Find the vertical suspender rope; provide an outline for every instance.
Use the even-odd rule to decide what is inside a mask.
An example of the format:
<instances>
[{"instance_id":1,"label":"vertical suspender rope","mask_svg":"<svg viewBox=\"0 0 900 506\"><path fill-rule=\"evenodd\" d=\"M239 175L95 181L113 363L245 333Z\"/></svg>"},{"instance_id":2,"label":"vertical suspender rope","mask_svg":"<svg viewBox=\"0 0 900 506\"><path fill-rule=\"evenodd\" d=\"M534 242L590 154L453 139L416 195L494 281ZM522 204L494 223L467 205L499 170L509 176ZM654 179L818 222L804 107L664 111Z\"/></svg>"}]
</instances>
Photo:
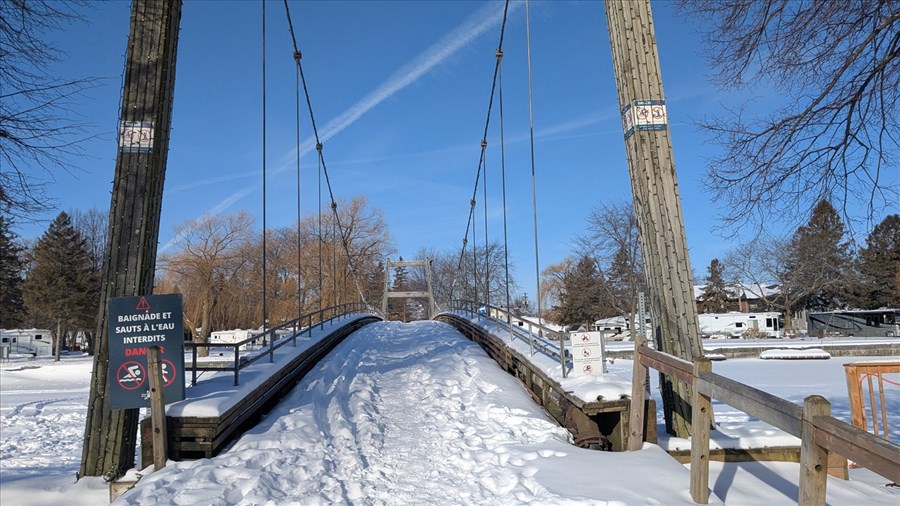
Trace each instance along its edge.
<instances>
[{"instance_id":1,"label":"vertical suspender rope","mask_svg":"<svg viewBox=\"0 0 900 506\"><path fill-rule=\"evenodd\" d=\"M528 66L529 123L531 160L532 191L534 234L535 256L535 265L537 300L538 318L542 322L542 298L540 278L540 269L538 239L538 227L537 216L534 141L533 96L532 65L530 27L529 2L526 0L525 4L526 10L526 35ZM560 361L563 378L567 377L567 370L565 362L565 355L563 345L563 339L560 335ZM540 331L541 335L544 331Z\"/></svg>"},{"instance_id":2,"label":"vertical suspender rope","mask_svg":"<svg viewBox=\"0 0 900 506\"><path fill-rule=\"evenodd\" d=\"M474 293L473 302L478 303L478 278L477 245L475 212L477 207L477 202L473 195L470 212L472 223L472 245L473 249L472 253L473 263L473 281ZM477 182L475 192L477 193Z\"/></svg>"},{"instance_id":3,"label":"vertical suspender rope","mask_svg":"<svg viewBox=\"0 0 900 506\"><path fill-rule=\"evenodd\" d=\"M302 299L301 276L302 269L301 248L301 194L301 155L300 132L300 95L299 62L301 58L301 51L294 51L293 55L297 65L295 72L296 115L297 184L297 270L297 314L298 318L303 314ZM300 324L298 320L298 331Z\"/></svg>"},{"instance_id":4,"label":"vertical suspender rope","mask_svg":"<svg viewBox=\"0 0 900 506\"><path fill-rule=\"evenodd\" d=\"M501 167L502 193L503 219L505 276L507 324L511 326L511 319L509 313L510 309L509 270L508 241L506 191L505 162L504 125L502 83L502 63L503 51L499 47L496 52L499 65L498 68L498 97L500 121L500 145Z\"/></svg>"},{"instance_id":5,"label":"vertical suspender rope","mask_svg":"<svg viewBox=\"0 0 900 506\"><path fill-rule=\"evenodd\" d=\"M262 201L262 282L262 324L264 334L267 329L267 308L266 304L267 298L267 275L266 213L266 17L265 0L262 0L262 115L262 192L263 196Z\"/></svg>"},{"instance_id":6,"label":"vertical suspender rope","mask_svg":"<svg viewBox=\"0 0 900 506\"><path fill-rule=\"evenodd\" d=\"M483 184L483 198L484 220L484 234L485 238L484 247L484 259L485 261L483 270L485 282L484 289L484 298L486 309L490 304L490 265L489 252L488 215L487 184L487 162L485 157ZM487 146L486 138L482 142L485 150Z\"/></svg>"},{"instance_id":7,"label":"vertical suspender rope","mask_svg":"<svg viewBox=\"0 0 900 506\"><path fill-rule=\"evenodd\" d=\"M324 288L323 265L323 244L324 240L322 222L322 186L321 181L322 165L321 161L322 157L322 144L318 143L316 147L319 161L318 164L319 168L318 175L318 260L319 290L319 310L321 311L324 307Z\"/></svg>"},{"instance_id":8,"label":"vertical suspender rope","mask_svg":"<svg viewBox=\"0 0 900 506\"><path fill-rule=\"evenodd\" d=\"M336 236L337 206L333 200L331 204L332 214L332 227L331 236L332 246L331 244L332 252L332 297L333 297L331 305L335 306L339 304L338 297L338 285L337 262L337 238Z\"/></svg>"}]
</instances>

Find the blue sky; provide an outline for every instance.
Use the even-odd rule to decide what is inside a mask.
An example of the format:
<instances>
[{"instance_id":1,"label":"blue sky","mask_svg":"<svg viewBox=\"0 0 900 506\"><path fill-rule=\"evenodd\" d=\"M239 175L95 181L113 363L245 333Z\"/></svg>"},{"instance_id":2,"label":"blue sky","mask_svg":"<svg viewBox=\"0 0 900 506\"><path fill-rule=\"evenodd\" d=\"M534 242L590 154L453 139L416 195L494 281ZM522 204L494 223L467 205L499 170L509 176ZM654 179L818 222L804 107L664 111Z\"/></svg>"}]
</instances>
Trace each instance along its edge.
<instances>
[{"instance_id":1,"label":"blue sky","mask_svg":"<svg viewBox=\"0 0 900 506\"><path fill-rule=\"evenodd\" d=\"M409 259L422 247L457 249L462 241L478 163L503 2L432 1L292 2L291 11L326 159L336 196L348 199L360 193L384 212L400 254ZM535 156L541 268L559 261L572 252L574 236L584 231L589 210L600 204L630 199L630 187L602 2L534 1L530 4L534 98ZM261 4L257 1L185 1L178 52L174 113L160 234L161 248L173 238L173 227L207 212L233 213L244 208L259 218L262 212ZM669 2L652 2L692 265L695 273L704 274L709 261L748 237L717 235L716 216L724 212L701 187L707 160L717 148L692 122L743 103L749 94L718 91L712 84L695 25L675 15ZM48 191L61 209L108 208L114 170L120 90L131 3L120 1L94 5L88 20L53 36L68 52L68 59L56 68L58 75L104 77L103 86L89 90L72 109L99 135L85 145L87 155L71 174L59 173ZM524 2L513 2L504 45L504 109L510 250L519 284L534 297L534 258ZM291 226L296 218L295 77L291 43L281 0L267 3L267 116L268 227ZM494 112L489 139L487 166L489 229L491 240L502 240L498 114ZM306 213L316 210L317 168L313 151L303 150L301 206ZM756 88L754 106L766 111L778 98ZM17 231L25 240L40 236L47 224L21 226ZM311 145L311 129L304 109L300 132L306 148ZM770 223L769 230L792 230L796 223ZM477 222L478 240L483 241L483 221ZM478 217L483 215L480 189Z\"/></svg>"}]
</instances>

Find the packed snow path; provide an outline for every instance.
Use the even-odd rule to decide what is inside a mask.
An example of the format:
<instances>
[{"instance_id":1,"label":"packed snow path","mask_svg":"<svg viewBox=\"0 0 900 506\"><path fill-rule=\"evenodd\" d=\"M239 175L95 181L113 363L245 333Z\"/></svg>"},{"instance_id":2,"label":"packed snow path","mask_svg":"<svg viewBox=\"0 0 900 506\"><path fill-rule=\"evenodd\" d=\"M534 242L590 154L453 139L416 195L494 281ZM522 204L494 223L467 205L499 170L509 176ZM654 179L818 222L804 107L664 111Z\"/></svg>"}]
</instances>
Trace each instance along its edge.
<instances>
[{"instance_id":1,"label":"packed snow path","mask_svg":"<svg viewBox=\"0 0 900 506\"><path fill-rule=\"evenodd\" d=\"M216 458L170 464L165 470L149 475L119 501L128 504L426 504L430 503L453 504L573 504L617 502L631 504L689 503L687 471L654 445L641 452L612 454L580 449L569 444L569 433L552 422L529 397L515 379L504 372L478 347L447 325L432 321L409 324L386 322L369 325L349 337L307 376L260 425L237 441L231 449ZM654 487L646 487L647 478L639 470L652 468ZM602 481L596 472L604 469Z\"/></svg>"}]
</instances>

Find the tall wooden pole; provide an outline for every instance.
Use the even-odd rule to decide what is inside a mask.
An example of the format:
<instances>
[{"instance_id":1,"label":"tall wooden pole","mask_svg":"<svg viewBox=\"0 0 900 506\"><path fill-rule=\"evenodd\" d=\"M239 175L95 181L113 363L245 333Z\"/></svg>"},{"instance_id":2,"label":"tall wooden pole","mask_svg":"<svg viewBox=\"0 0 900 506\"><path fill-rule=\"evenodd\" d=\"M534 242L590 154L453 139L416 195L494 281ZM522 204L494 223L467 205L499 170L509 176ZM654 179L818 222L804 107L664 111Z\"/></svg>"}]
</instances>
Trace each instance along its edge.
<instances>
[{"instance_id":1,"label":"tall wooden pole","mask_svg":"<svg viewBox=\"0 0 900 506\"><path fill-rule=\"evenodd\" d=\"M181 0L133 0L122 103L120 114L119 146L110 208L108 242L102 276L101 302L94 346L95 353L81 466L78 475L115 478L134 465L139 411L135 409L111 410L106 392L108 379L108 318L106 302L111 297L150 295L153 286L174 89L176 52L181 12Z\"/></svg>"},{"instance_id":2,"label":"tall wooden pole","mask_svg":"<svg viewBox=\"0 0 900 506\"><path fill-rule=\"evenodd\" d=\"M645 272L648 281L656 341L661 350L688 360L702 355L693 289L693 283L667 117L654 29L649 0L605 0L606 13L623 126L635 212L638 220ZM664 382L663 398L668 432L684 438L690 433L690 386Z\"/></svg>"}]
</instances>

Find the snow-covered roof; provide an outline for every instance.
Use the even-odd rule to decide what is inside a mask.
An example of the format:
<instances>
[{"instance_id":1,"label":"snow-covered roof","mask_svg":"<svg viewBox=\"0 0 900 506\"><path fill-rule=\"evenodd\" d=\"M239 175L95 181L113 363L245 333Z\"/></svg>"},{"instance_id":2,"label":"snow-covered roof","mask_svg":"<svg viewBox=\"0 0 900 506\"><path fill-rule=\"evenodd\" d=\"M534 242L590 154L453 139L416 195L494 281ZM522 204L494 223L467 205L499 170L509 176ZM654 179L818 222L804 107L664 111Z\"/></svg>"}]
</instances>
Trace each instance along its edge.
<instances>
[{"instance_id":1,"label":"snow-covered roof","mask_svg":"<svg viewBox=\"0 0 900 506\"><path fill-rule=\"evenodd\" d=\"M777 295L780 291L780 286L776 284L759 285L755 284L742 284L725 287L732 299L761 299ZM695 300L701 299L704 290L708 285L694 285L693 290Z\"/></svg>"}]
</instances>

